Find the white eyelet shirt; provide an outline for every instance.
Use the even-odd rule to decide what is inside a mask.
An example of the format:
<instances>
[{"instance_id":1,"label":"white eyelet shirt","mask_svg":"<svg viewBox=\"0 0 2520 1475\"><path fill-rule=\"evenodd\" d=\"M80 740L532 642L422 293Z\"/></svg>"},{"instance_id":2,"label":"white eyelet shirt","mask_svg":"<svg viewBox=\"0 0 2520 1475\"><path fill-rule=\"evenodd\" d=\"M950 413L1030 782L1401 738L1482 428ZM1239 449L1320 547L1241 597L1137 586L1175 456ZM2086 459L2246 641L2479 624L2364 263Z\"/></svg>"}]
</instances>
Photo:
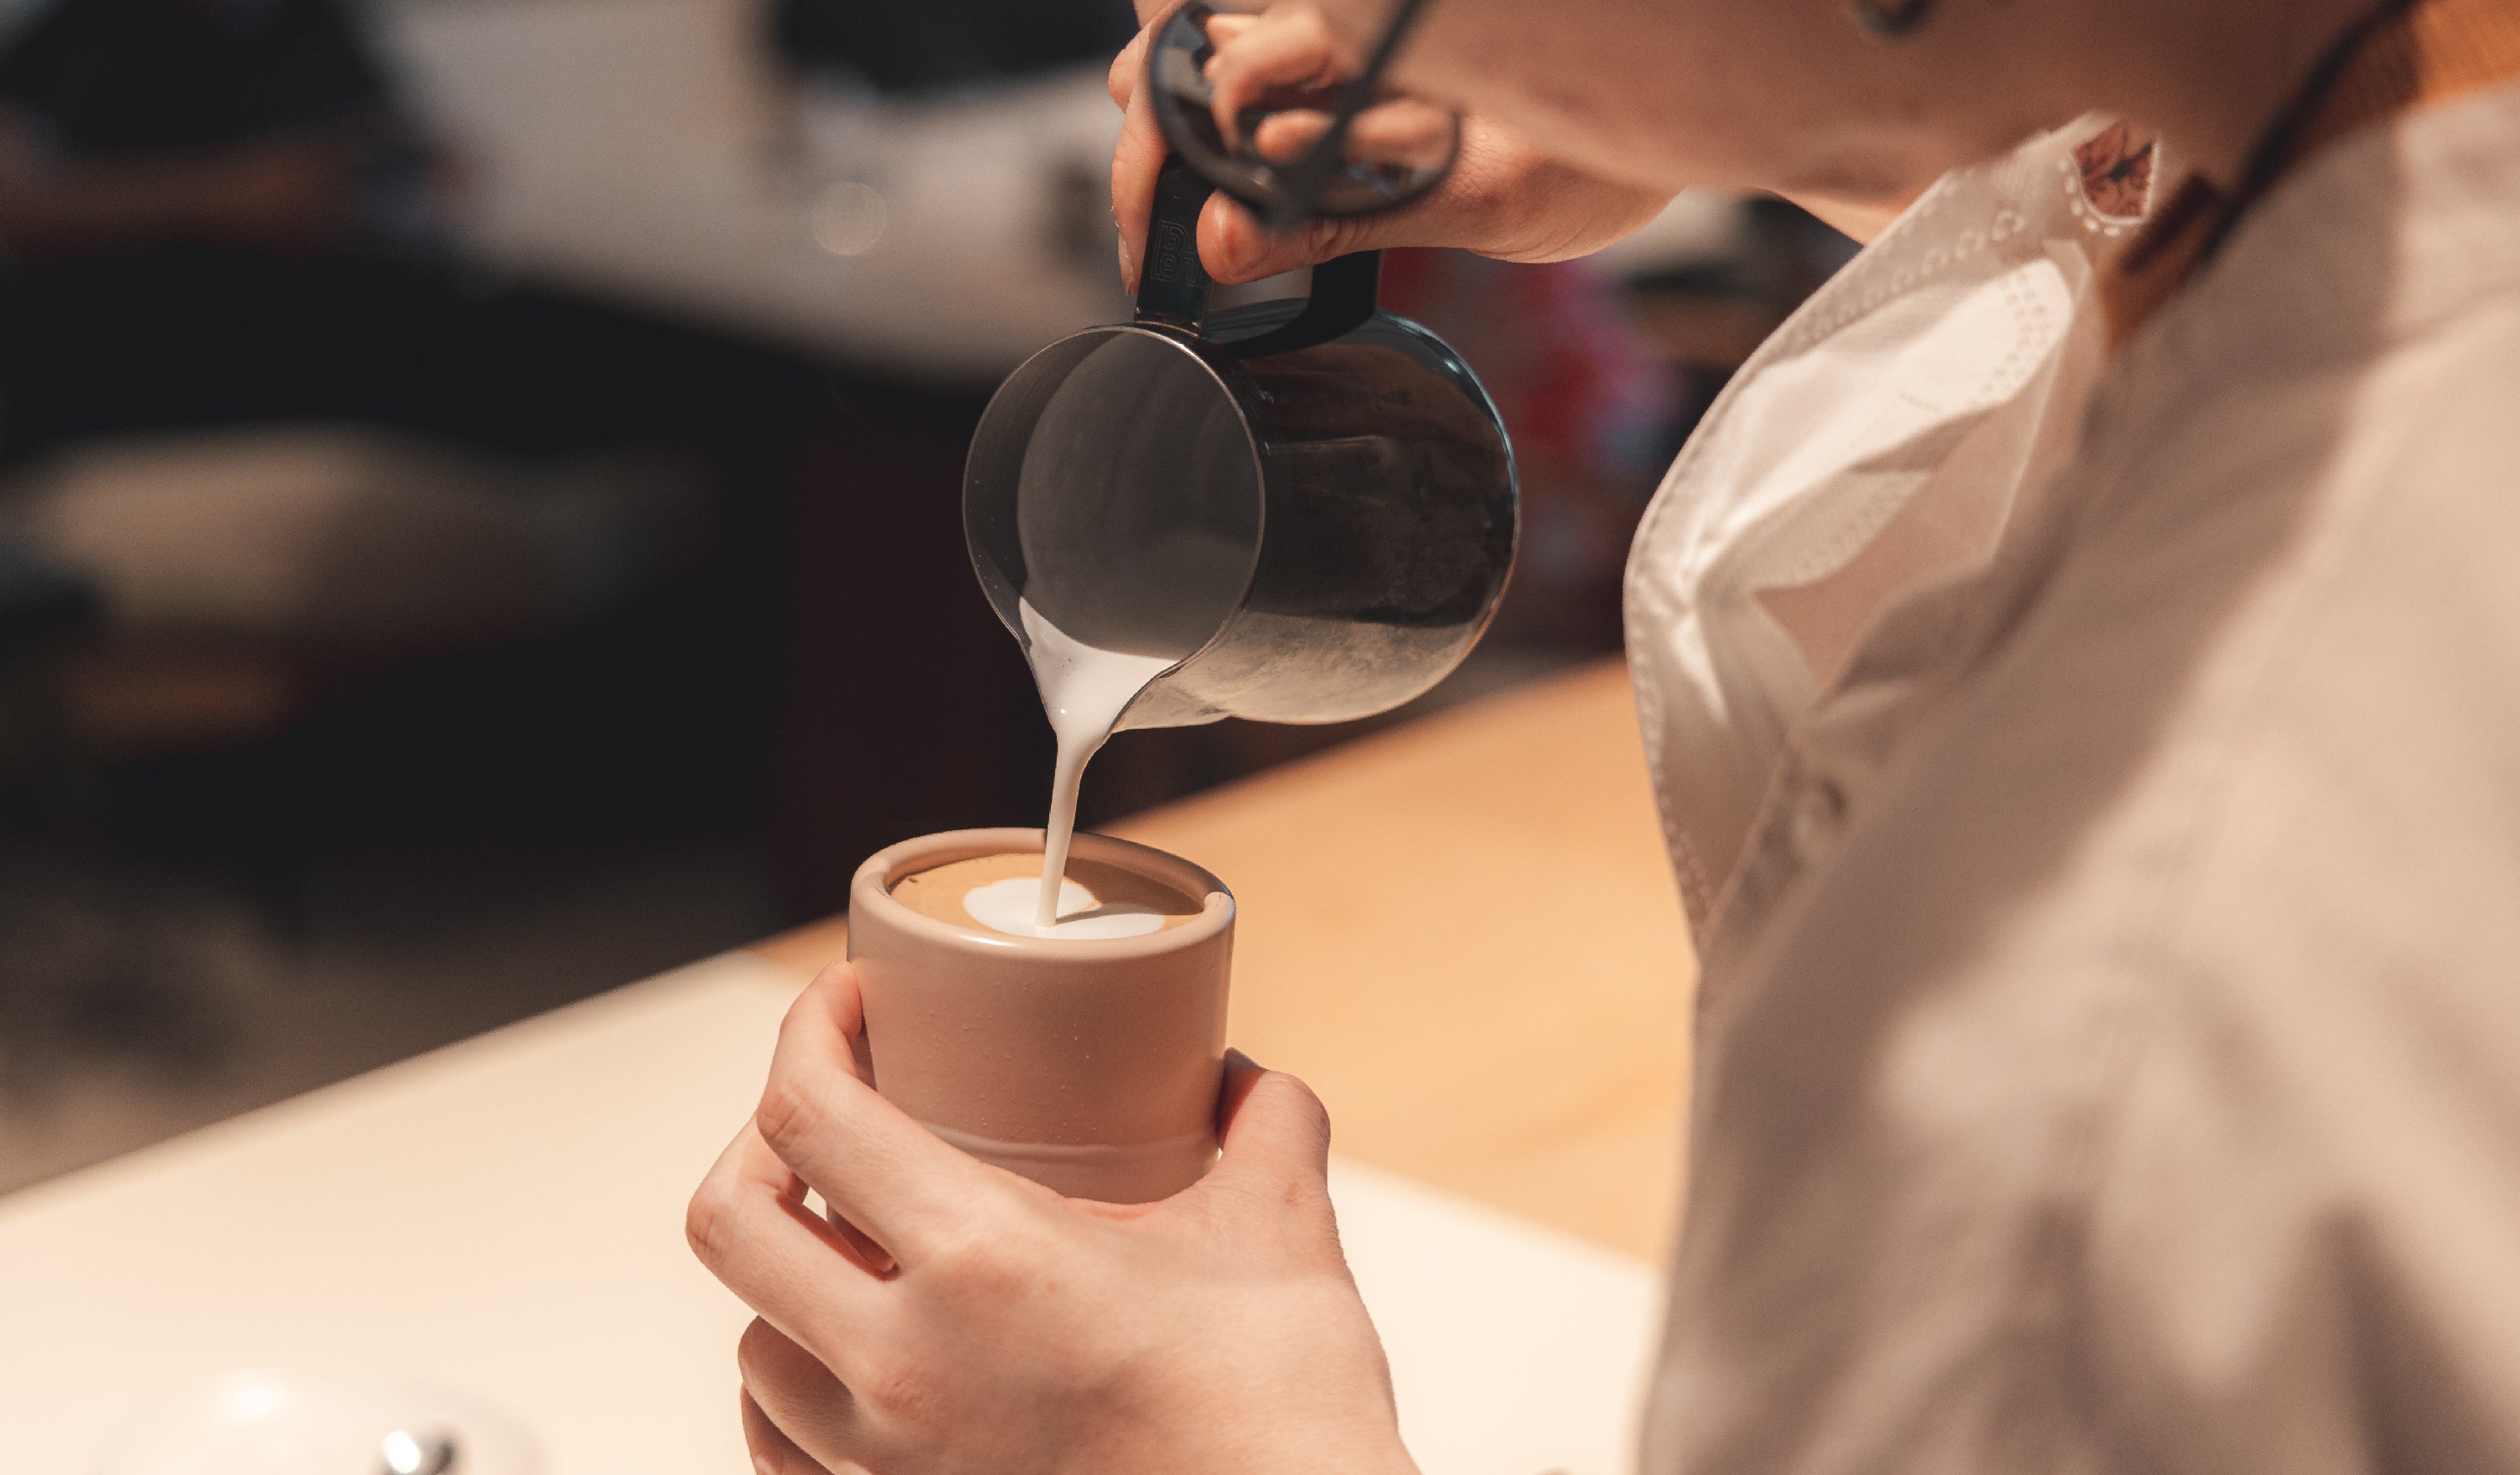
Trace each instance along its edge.
<instances>
[{"instance_id":1,"label":"white eyelet shirt","mask_svg":"<svg viewBox=\"0 0 2520 1475\"><path fill-rule=\"evenodd\" d=\"M2371 128L2305 164L2255 210L2211 267L2111 357L2092 285L2119 226L2082 202L2066 132L1942 184L1762 350L1674 469L1640 534L1629 574L1630 653L1669 840L1703 957L1690 1182L1642 1466L1653 1474L2520 1471L2520 87L2502 86Z\"/></svg>"}]
</instances>

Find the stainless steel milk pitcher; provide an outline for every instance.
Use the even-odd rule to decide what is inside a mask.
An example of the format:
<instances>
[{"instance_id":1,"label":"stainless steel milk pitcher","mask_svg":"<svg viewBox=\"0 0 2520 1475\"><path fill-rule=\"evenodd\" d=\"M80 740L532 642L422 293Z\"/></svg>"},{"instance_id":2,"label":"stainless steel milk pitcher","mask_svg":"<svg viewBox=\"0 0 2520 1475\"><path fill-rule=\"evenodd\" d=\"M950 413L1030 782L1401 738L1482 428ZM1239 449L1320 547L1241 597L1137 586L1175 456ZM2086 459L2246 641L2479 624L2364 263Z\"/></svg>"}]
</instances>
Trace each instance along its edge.
<instances>
[{"instance_id":1,"label":"stainless steel milk pitcher","mask_svg":"<svg viewBox=\"0 0 2520 1475\"><path fill-rule=\"evenodd\" d=\"M1358 253L1316 267L1310 296L1207 316L1194 227L1209 188L1176 160L1164 168L1134 323L1079 332L1036 353L1005 381L985 411L966 465L965 528L976 573L999 615L1032 654L1031 623L1045 621L1084 645L1172 659L1122 716L1121 728L1190 725L1234 716L1282 723L1328 723L1376 714L1420 694L1457 666L1484 630L1506 586L1517 539L1517 490L1512 452L1495 406L1456 351L1418 324L1376 309L1379 253Z\"/></svg>"}]
</instances>

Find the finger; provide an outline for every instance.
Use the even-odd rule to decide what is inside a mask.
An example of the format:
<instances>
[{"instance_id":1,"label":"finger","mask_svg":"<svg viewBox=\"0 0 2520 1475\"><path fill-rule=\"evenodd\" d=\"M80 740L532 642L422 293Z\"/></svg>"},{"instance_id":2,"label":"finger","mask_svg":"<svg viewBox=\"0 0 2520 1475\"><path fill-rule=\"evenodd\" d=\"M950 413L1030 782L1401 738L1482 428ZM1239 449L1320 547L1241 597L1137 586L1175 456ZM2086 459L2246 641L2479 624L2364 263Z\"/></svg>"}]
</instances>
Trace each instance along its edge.
<instances>
[{"instance_id":1,"label":"finger","mask_svg":"<svg viewBox=\"0 0 2520 1475\"><path fill-rule=\"evenodd\" d=\"M799 1467L808 1475L815 1470L853 1472L877 1461L876 1441L858 1401L846 1385L814 1355L765 1320L755 1319L738 1341L737 1360L745 1401L747 1445L754 1444L756 1424L763 1432L762 1443L783 1443L809 1463Z\"/></svg>"},{"instance_id":2,"label":"finger","mask_svg":"<svg viewBox=\"0 0 2520 1475\"><path fill-rule=\"evenodd\" d=\"M952 1234L999 1190L980 1164L938 1139L866 1085L858 1075L852 1046L862 1027L862 1006L854 969L842 963L826 969L790 1007L782 1024L768 1082L754 1120L770 1149L839 1214L905 1265L916 1265L922 1251Z\"/></svg>"},{"instance_id":3,"label":"finger","mask_svg":"<svg viewBox=\"0 0 2520 1475\"><path fill-rule=\"evenodd\" d=\"M1212 47L1223 47L1231 44L1250 29L1261 18L1255 15L1220 12L1211 15L1206 24L1206 34Z\"/></svg>"},{"instance_id":4,"label":"finger","mask_svg":"<svg viewBox=\"0 0 2520 1475\"><path fill-rule=\"evenodd\" d=\"M1380 245L1374 238L1391 230L1389 216L1322 219L1280 234L1268 231L1248 209L1220 193L1210 199L1201 215L1198 240L1202 262L1213 280L1226 284L1248 283Z\"/></svg>"},{"instance_id":5,"label":"finger","mask_svg":"<svg viewBox=\"0 0 2520 1475\"><path fill-rule=\"evenodd\" d=\"M835 1232L850 1255L867 1273L878 1279L890 1278L897 1271L898 1265L888 1251L848 1221L837 1211L827 1207L826 1221Z\"/></svg>"},{"instance_id":6,"label":"finger","mask_svg":"<svg viewBox=\"0 0 2520 1475\"><path fill-rule=\"evenodd\" d=\"M1229 44L1219 44L1204 71L1211 91L1211 109L1219 133L1230 143L1238 139L1241 112L1271 94L1288 89L1309 90L1327 86L1338 79L1341 59L1319 13L1308 6L1271 11L1240 31Z\"/></svg>"},{"instance_id":7,"label":"finger","mask_svg":"<svg viewBox=\"0 0 2520 1475\"><path fill-rule=\"evenodd\" d=\"M748 1123L714 1166L692 1200L687 1217L687 1239L703 1266L750 1308L801 1343L821 1350L837 1363L843 1352L865 1344L872 1328L890 1325L891 1308L885 1285L852 1252L833 1229L802 1205L803 1184L779 1160Z\"/></svg>"},{"instance_id":8,"label":"finger","mask_svg":"<svg viewBox=\"0 0 2520 1475\"><path fill-rule=\"evenodd\" d=\"M1117 55L1106 75L1106 88L1114 104L1125 112L1143 71L1145 52L1150 42L1152 31L1151 27L1142 29Z\"/></svg>"},{"instance_id":9,"label":"finger","mask_svg":"<svg viewBox=\"0 0 2520 1475\"><path fill-rule=\"evenodd\" d=\"M1143 260L1158 174L1169 152L1152 109L1151 89L1134 84L1125 105L1121 133L1114 150L1111 184L1113 212L1118 238L1118 255L1123 288L1134 294L1139 286L1139 263ZM1143 48L1135 76L1143 77Z\"/></svg>"},{"instance_id":10,"label":"finger","mask_svg":"<svg viewBox=\"0 0 2520 1475\"><path fill-rule=\"evenodd\" d=\"M1260 119L1252 130L1251 147L1261 156L1277 163L1288 163L1306 154L1328 128L1332 114L1317 109L1297 108L1273 112Z\"/></svg>"},{"instance_id":11,"label":"finger","mask_svg":"<svg viewBox=\"0 0 2520 1475\"><path fill-rule=\"evenodd\" d=\"M1345 140L1345 156L1350 161L1421 169L1440 168L1455 150L1456 120L1448 111L1414 100L1398 99L1368 109L1351 121ZM1307 154L1328 129L1332 115L1320 110L1296 108L1270 113L1253 128L1252 147L1262 156L1278 163L1289 163Z\"/></svg>"},{"instance_id":12,"label":"finger","mask_svg":"<svg viewBox=\"0 0 2520 1475\"><path fill-rule=\"evenodd\" d=\"M1202 258L1219 282L1249 282L1359 250L1411 246L1456 246L1510 261L1553 261L1588 253L1648 222L1669 201L1669 194L1609 186L1535 153L1497 126L1473 116L1464 118L1457 162L1437 188L1404 209L1369 216L1328 218L1273 236L1246 212L1215 209L1202 223Z\"/></svg>"},{"instance_id":13,"label":"finger","mask_svg":"<svg viewBox=\"0 0 2520 1475\"><path fill-rule=\"evenodd\" d=\"M1106 79L1107 90L1124 114L1121 135L1115 147L1111 185L1120 270L1124 289L1134 293L1150 216L1156 176L1167 154L1147 89L1143 87L1148 47L1180 0L1137 0L1141 30L1115 59Z\"/></svg>"},{"instance_id":14,"label":"finger","mask_svg":"<svg viewBox=\"0 0 2520 1475\"><path fill-rule=\"evenodd\" d=\"M1278 1192L1291 1185L1326 1185L1331 1124L1319 1097L1297 1078L1282 1072L1267 1071L1238 1051L1228 1051L1219 1110L1221 1157L1205 1182L1229 1188L1247 1187Z\"/></svg>"},{"instance_id":15,"label":"finger","mask_svg":"<svg viewBox=\"0 0 2520 1475\"><path fill-rule=\"evenodd\" d=\"M1443 166L1457 149L1459 120L1449 110L1405 97L1374 105L1352 119L1346 141L1347 155L1353 160L1429 170Z\"/></svg>"},{"instance_id":16,"label":"finger","mask_svg":"<svg viewBox=\"0 0 2520 1475\"><path fill-rule=\"evenodd\" d=\"M742 1424L749 1457L758 1475L837 1475L788 1437L763 1411L748 1389L740 1388L739 1397Z\"/></svg>"}]
</instances>

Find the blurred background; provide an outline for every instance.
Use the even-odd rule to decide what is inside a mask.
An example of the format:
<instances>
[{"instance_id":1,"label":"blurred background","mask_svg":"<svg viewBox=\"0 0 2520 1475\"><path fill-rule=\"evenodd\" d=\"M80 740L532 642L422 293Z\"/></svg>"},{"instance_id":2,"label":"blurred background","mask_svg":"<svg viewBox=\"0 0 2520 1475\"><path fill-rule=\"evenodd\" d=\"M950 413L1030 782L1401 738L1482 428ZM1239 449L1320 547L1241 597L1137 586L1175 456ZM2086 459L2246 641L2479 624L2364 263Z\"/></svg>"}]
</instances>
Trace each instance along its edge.
<instances>
[{"instance_id":1,"label":"blurred background","mask_svg":"<svg viewBox=\"0 0 2520 1475\"><path fill-rule=\"evenodd\" d=\"M1133 29L1122 0L0 0L0 1191L838 910L856 862L893 839L964 825L1041 823L1050 738L1019 655L971 579L958 523L962 449L996 379L1058 335L1123 317L1108 213L1106 61ZM1456 677L1389 724L1617 649L1620 564L1658 474L1733 367L1852 247L1780 202L1686 196L1644 234L1591 261L1518 268L1448 251L1393 253L1384 301L1454 340L1500 401L1521 458L1527 520L1516 579L1491 637ZM1090 772L1083 820L1092 826L1351 738L1359 730L1222 726L1118 737Z\"/></svg>"}]
</instances>

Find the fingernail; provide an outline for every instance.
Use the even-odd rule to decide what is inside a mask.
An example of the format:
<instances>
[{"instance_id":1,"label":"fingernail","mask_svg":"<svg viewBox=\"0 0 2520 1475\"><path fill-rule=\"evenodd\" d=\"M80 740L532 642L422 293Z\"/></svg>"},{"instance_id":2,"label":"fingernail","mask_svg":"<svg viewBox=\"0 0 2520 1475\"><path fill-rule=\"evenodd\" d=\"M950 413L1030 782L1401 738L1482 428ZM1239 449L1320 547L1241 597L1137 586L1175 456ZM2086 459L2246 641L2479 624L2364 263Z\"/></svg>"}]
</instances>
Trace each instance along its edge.
<instances>
[{"instance_id":1,"label":"fingernail","mask_svg":"<svg viewBox=\"0 0 2520 1475\"><path fill-rule=\"evenodd\" d=\"M767 1457L755 1455L752 1462L756 1475L780 1475L779 1471L774 1467Z\"/></svg>"}]
</instances>

